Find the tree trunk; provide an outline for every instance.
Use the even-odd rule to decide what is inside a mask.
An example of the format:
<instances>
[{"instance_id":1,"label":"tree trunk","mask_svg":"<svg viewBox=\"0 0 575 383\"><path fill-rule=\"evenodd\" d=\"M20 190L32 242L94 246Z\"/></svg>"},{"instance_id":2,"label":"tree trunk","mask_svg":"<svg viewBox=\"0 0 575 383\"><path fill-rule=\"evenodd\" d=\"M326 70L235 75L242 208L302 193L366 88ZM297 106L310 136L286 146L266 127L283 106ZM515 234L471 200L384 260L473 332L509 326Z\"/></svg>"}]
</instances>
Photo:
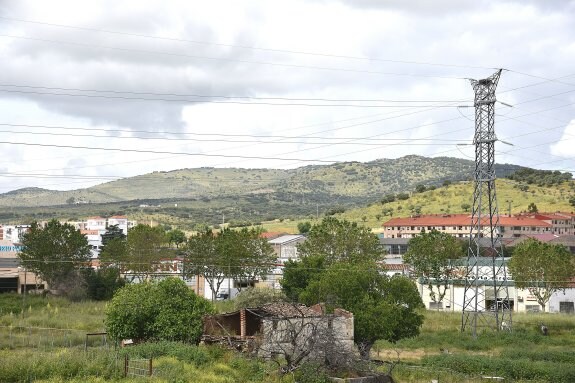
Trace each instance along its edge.
<instances>
[{"instance_id":1,"label":"tree trunk","mask_svg":"<svg viewBox=\"0 0 575 383\"><path fill-rule=\"evenodd\" d=\"M370 360L370 352L374 342L363 341L365 342L361 342L357 343L358 348L360 355L361 358L365 360Z\"/></svg>"}]
</instances>

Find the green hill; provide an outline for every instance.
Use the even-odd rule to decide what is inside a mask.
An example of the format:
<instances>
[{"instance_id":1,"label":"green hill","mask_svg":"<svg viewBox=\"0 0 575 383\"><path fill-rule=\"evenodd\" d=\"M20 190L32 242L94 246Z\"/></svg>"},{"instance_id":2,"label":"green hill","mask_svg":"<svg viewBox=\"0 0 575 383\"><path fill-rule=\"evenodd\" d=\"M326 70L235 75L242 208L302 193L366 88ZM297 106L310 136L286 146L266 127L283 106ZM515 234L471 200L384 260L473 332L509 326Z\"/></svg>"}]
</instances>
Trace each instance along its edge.
<instances>
[{"instance_id":1,"label":"green hill","mask_svg":"<svg viewBox=\"0 0 575 383\"><path fill-rule=\"evenodd\" d=\"M370 227L379 228L382 223L394 217L404 217L416 214L469 213L472 204L473 182L463 181L450 185L419 193L412 192L406 200L396 200L392 202L374 203L366 207L351 209L338 216L352 221L363 222ZM528 205L534 202L540 212L566 211L571 212L575 208L568 202L575 194L575 182L571 180L548 186L539 186L535 184L528 184L507 179L497 179L496 184L496 189L500 214L514 214L527 211Z\"/></svg>"},{"instance_id":2,"label":"green hill","mask_svg":"<svg viewBox=\"0 0 575 383\"><path fill-rule=\"evenodd\" d=\"M66 191L57 191L34 188L21 189L0 195L0 223L14 223L53 218L73 220L92 215L104 215L125 214L136 220L144 222L155 221L163 224L190 230L200 224L214 225L223 222L241 225L277 219L296 220L371 205L370 210L353 217L359 220L365 215L367 221L377 227L376 215L381 213L373 206L387 194L414 191L417 185L440 186L447 180L454 182L468 180L473 173L474 161L445 157L429 158L412 155L396 159L382 159L364 163L356 162L344 162L327 165L312 165L289 170L278 169L202 168L155 172L105 183L90 188ZM522 169L519 165L497 165L496 171L500 177ZM450 211L455 211L458 205L451 201ZM412 204L421 203L414 200Z\"/></svg>"}]
</instances>

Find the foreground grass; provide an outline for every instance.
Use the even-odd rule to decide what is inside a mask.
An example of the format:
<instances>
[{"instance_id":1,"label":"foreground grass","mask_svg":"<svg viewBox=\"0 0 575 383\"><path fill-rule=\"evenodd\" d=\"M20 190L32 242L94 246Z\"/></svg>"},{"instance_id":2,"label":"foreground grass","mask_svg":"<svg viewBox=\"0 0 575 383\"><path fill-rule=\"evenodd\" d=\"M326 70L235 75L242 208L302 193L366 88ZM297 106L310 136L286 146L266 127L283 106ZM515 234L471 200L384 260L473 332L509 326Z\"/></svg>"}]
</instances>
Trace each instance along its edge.
<instances>
[{"instance_id":1,"label":"foreground grass","mask_svg":"<svg viewBox=\"0 0 575 383\"><path fill-rule=\"evenodd\" d=\"M83 382L132 381L123 377L123 359L126 352L133 358L154 358L155 373L152 382L275 382L294 383L294 376L278 377L276 364L246 357L237 353L217 348L170 343L148 344L126 349L118 349L96 337L85 344L85 333L103 331L105 303L93 302L73 302L57 297L28 296L24 302L21 296L5 294L0 297L0 382ZM393 372L396 382L417 383L428 383L433 379L446 383L466 382L473 383L485 382L484 376L504 377L506 381L540 383L545 382L575 382L575 316L555 314L515 314L513 318L513 332L507 333L481 332L475 340L470 333L460 333L461 313L424 311L425 321L419 336L392 344L382 341L376 343L372 356L379 359L398 362ZM548 325L550 336L542 336L539 331L540 322ZM230 302L219 302L218 311L228 311Z\"/></svg>"}]
</instances>

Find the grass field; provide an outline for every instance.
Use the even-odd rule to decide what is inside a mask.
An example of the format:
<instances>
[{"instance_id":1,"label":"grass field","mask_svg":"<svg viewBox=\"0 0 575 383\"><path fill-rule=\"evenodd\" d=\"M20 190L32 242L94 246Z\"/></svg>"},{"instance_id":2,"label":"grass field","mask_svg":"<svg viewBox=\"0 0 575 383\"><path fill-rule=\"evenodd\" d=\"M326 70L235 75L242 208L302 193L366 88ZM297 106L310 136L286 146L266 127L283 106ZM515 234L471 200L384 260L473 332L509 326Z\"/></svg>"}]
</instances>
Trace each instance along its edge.
<instances>
[{"instance_id":1,"label":"grass field","mask_svg":"<svg viewBox=\"0 0 575 383\"><path fill-rule=\"evenodd\" d=\"M294 377L289 375L279 379L276 363L258 361L233 352L210 347L165 343L145 345L129 349L116 349L113 344L103 342L102 337L90 337L87 346L85 333L102 331L106 302L70 302L63 298L28 296L25 303L19 295L3 294L0 298L0 382L84 382L131 381L122 377L123 359L127 352L132 358L153 356L155 375L151 382L294 382ZM429 383L433 378L443 383L469 382L474 383L493 381L481 378L487 376L505 378L504 382L575 382L575 316L552 314L516 314L513 319L513 331L509 333L483 332L474 340L469 333L460 333L461 314L427 311L420 336L393 344L382 341L377 342L371 356L376 359L398 362L393 372L396 382L417 383ZM551 334L545 337L539 333L539 323L546 323ZM217 308L224 311L228 306L221 305Z\"/></svg>"}]
</instances>

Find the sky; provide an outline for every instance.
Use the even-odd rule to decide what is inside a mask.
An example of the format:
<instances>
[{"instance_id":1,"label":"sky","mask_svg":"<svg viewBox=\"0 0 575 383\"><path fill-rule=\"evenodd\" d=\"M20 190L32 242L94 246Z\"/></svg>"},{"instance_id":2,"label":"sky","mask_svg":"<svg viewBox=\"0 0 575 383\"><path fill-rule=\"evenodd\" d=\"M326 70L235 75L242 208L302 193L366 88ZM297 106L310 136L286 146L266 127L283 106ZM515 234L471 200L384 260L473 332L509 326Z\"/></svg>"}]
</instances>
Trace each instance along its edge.
<instances>
[{"instance_id":1,"label":"sky","mask_svg":"<svg viewBox=\"0 0 575 383\"><path fill-rule=\"evenodd\" d=\"M146 173L196 167L289 168L346 161L365 161L409 155L446 156L473 159L474 95L469 79L483 79L503 68L496 93L495 130L500 142L496 142L496 162L575 172L575 1L359 0L207 1L105 0L85 1L0 0L0 193L25 187L39 187L57 190L77 189Z\"/></svg>"}]
</instances>

